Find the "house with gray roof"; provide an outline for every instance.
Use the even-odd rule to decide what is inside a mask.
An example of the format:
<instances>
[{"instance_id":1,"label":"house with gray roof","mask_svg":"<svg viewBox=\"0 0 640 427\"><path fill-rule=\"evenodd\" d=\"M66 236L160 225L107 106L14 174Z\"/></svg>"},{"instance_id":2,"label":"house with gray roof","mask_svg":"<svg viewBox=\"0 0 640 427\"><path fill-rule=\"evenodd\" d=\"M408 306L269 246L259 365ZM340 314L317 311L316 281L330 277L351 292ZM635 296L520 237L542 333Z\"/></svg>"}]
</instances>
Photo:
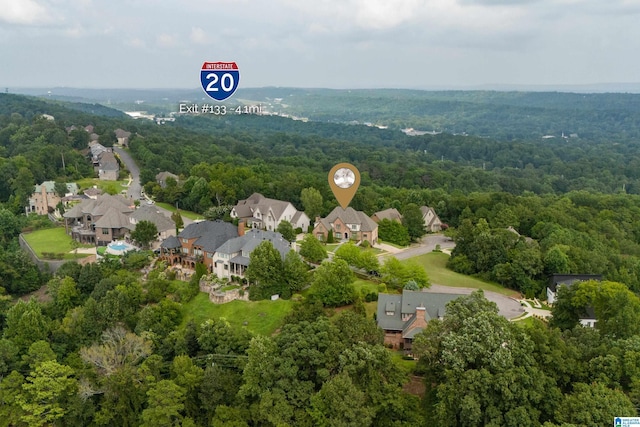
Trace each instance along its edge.
<instances>
[{"instance_id":1,"label":"house with gray roof","mask_svg":"<svg viewBox=\"0 0 640 427\"><path fill-rule=\"evenodd\" d=\"M162 171L164 172L159 172L155 177L156 181L160 186L162 188L166 188L167 184L167 179L170 178L174 179L178 184L180 178L176 175L167 171Z\"/></svg>"},{"instance_id":2,"label":"house with gray roof","mask_svg":"<svg viewBox=\"0 0 640 427\"><path fill-rule=\"evenodd\" d=\"M247 267L248 267L251 253L256 247L264 241L270 241L283 259L291 249L290 243L282 237L280 233L266 230L254 229L250 229L244 234L240 236L229 240L216 249L213 260L214 264L214 272L218 277L229 278L233 275L243 277Z\"/></svg>"},{"instance_id":3,"label":"house with gray roof","mask_svg":"<svg viewBox=\"0 0 640 427\"><path fill-rule=\"evenodd\" d=\"M374 221L362 211L357 211L350 207L344 209L338 206L325 218L317 218L313 231L313 235L320 240L327 241L329 230L331 230L336 241L345 241L352 240L357 243L361 243L367 240L372 246L378 242L378 224Z\"/></svg>"},{"instance_id":4,"label":"house with gray roof","mask_svg":"<svg viewBox=\"0 0 640 427\"><path fill-rule=\"evenodd\" d=\"M170 218L165 215L154 205L142 204L135 211L130 214L129 219L130 224L129 227L131 231L135 230L135 225L141 221L148 221L154 224L158 231L158 237L161 241L171 236L176 236L175 222Z\"/></svg>"},{"instance_id":5,"label":"house with gray roof","mask_svg":"<svg viewBox=\"0 0 640 427\"><path fill-rule=\"evenodd\" d=\"M267 198L259 193L253 193L250 197L244 200L240 200L232 209L230 214L232 218L236 218L244 221L247 227L275 231L280 223L285 220L290 222L294 228L300 228L306 232L310 224L310 220L304 212L299 211L289 202Z\"/></svg>"},{"instance_id":6,"label":"house with gray roof","mask_svg":"<svg viewBox=\"0 0 640 427\"><path fill-rule=\"evenodd\" d=\"M106 245L112 241L124 238L128 234L130 225L129 216L134 210L133 202L120 195L100 195L95 199L86 199L63 214L66 224L71 230L72 237L79 242L100 245Z\"/></svg>"},{"instance_id":7,"label":"house with gray roof","mask_svg":"<svg viewBox=\"0 0 640 427\"><path fill-rule=\"evenodd\" d=\"M413 338L426 327L429 321L436 319L442 319L445 315L447 303L461 296L460 294L437 293L418 291L403 290L402 294L379 294L376 317L378 325L385 333L384 344L389 344L396 348L410 352Z\"/></svg>"},{"instance_id":8,"label":"house with gray roof","mask_svg":"<svg viewBox=\"0 0 640 427\"><path fill-rule=\"evenodd\" d=\"M109 151L105 151L99 155L98 160L98 165L97 170L98 174L98 178L102 180L118 180L119 170L119 165L117 160L113 152Z\"/></svg>"},{"instance_id":9,"label":"house with gray roof","mask_svg":"<svg viewBox=\"0 0 640 427\"><path fill-rule=\"evenodd\" d=\"M421 206L420 208L425 226L426 231L431 232L438 232L442 230L442 223L440 219L433 208L425 206Z\"/></svg>"},{"instance_id":10,"label":"house with gray roof","mask_svg":"<svg viewBox=\"0 0 640 427\"><path fill-rule=\"evenodd\" d=\"M219 247L229 240L239 236L238 227L230 223L219 220L215 221L200 221L190 224L181 231L176 238L179 246L175 246L175 240L171 238L164 241L160 246L161 253L160 257L168 261L170 265L179 264L188 268L195 268L196 262L203 262L211 273L214 268L214 256L217 249Z\"/></svg>"},{"instance_id":11,"label":"house with gray roof","mask_svg":"<svg viewBox=\"0 0 640 427\"><path fill-rule=\"evenodd\" d=\"M124 146L128 146L129 138L131 136L131 132L126 131L122 129L118 128L114 132L119 145Z\"/></svg>"}]
</instances>

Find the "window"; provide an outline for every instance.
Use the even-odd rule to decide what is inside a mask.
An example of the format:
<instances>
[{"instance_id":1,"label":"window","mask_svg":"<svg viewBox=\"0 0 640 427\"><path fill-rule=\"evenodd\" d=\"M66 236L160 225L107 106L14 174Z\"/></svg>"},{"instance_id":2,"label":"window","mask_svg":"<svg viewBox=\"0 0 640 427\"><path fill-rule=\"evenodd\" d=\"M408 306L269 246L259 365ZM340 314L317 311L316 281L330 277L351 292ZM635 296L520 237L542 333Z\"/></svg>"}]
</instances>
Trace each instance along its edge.
<instances>
[{"instance_id":1,"label":"window","mask_svg":"<svg viewBox=\"0 0 640 427\"><path fill-rule=\"evenodd\" d=\"M183 238L182 241L182 243L188 243L188 239Z\"/></svg>"},{"instance_id":2,"label":"window","mask_svg":"<svg viewBox=\"0 0 640 427\"><path fill-rule=\"evenodd\" d=\"M109 233L109 229L107 228L102 228L102 234L104 235L108 235Z\"/></svg>"},{"instance_id":3,"label":"window","mask_svg":"<svg viewBox=\"0 0 640 427\"><path fill-rule=\"evenodd\" d=\"M341 230L341 226L340 224L336 224L335 227L337 231Z\"/></svg>"},{"instance_id":4,"label":"window","mask_svg":"<svg viewBox=\"0 0 640 427\"><path fill-rule=\"evenodd\" d=\"M336 232L335 234L335 238L338 239L342 239L342 233Z\"/></svg>"},{"instance_id":5,"label":"window","mask_svg":"<svg viewBox=\"0 0 640 427\"><path fill-rule=\"evenodd\" d=\"M229 268L228 264L224 264L224 270L228 270Z\"/></svg>"}]
</instances>

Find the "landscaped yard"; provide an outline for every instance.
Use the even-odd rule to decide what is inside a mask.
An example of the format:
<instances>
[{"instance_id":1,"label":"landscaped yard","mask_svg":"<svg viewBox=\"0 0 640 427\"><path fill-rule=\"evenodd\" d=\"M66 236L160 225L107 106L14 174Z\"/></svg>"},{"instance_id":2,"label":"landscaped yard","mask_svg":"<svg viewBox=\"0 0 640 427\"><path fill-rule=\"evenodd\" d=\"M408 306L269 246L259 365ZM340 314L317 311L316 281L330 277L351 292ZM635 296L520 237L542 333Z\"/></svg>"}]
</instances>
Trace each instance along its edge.
<instances>
[{"instance_id":1,"label":"landscaped yard","mask_svg":"<svg viewBox=\"0 0 640 427\"><path fill-rule=\"evenodd\" d=\"M48 253L59 254L64 253L64 259L82 258L88 256L88 254L77 253L79 254L70 253L73 249L71 236L67 235L63 227L56 227L58 228L44 229L35 231L24 235L24 238L39 257L44 259L43 253ZM93 245L80 245L77 247L86 248L94 247Z\"/></svg>"},{"instance_id":2,"label":"landscaped yard","mask_svg":"<svg viewBox=\"0 0 640 427\"><path fill-rule=\"evenodd\" d=\"M202 215L191 211L188 211L180 209L180 213L182 216L192 220L204 219ZM160 202L156 202L156 205L167 210L171 212L176 212L176 209L177 210L175 206L168 203Z\"/></svg>"},{"instance_id":3,"label":"landscaped yard","mask_svg":"<svg viewBox=\"0 0 640 427\"><path fill-rule=\"evenodd\" d=\"M485 282L473 277L454 272L446 268L446 265L449 255L437 252L432 252L409 259L424 267L430 279L431 283L436 284L453 287L461 287L486 290L509 296L519 296L518 292L493 283Z\"/></svg>"},{"instance_id":4,"label":"landscaped yard","mask_svg":"<svg viewBox=\"0 0 640 427\"><path fill-rule=\"evenodd\" d=\"M122 191L127 189L127 185L128 181L109 181L101 180L97 178L85 178L77 181L76 182L79 188L83 190L96 186L104 192L110 194L120 194Z\"/></svg>"},{"instance_id":5,"label":"landscaped yard","mask_svg":"<svg viewBox=\"0 0 640 427\"><path fill-rule=\"evenodd\" d=\"M223 304L214 304L210 301L207 293L201 292L192 300L183 307L183 324L192 319L198 324L210 319L224 318L234 327L245 327L254 334L271 335L282 325L284 317L293 309L293 301L280 299L276 301L267 300L259 301L234 301Z\"/></svg>"}]
</instances>

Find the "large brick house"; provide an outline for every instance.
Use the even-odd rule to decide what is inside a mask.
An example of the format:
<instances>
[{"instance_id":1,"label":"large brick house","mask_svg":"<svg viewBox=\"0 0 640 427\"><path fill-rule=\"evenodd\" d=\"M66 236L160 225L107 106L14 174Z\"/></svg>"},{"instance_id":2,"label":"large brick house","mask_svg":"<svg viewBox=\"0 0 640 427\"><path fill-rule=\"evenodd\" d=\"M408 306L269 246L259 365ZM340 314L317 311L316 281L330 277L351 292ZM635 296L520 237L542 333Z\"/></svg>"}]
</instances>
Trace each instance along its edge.
<instances>
[{"instance_id":1,"label":"large brick house","mask_svg":"<svg viewBox=\"0 0 640 427\"><path fill-rule=\"evenodd\" d=\"M43 183L35 186L34 193L30 196L28 205L26 209L27 213L35 213L39 215L44 215L54 211L62 199L55 191L55 181L44 181ZM76 183L65 183L66 189L65 197L77 195L78 193L78 187Z\"/></svg>"},{"instance_id":2,"label":"large brick house","mask_svg":"<svg viewBox=\"0 0 640 427\"><path fill-rule=\"evenodd\" d=\"M112 241L124 238L129 232L131 225L129 216L135 209L133 202L121 196L115 195L103 195L93 199L86 199L66 212L63 216L73 238L82 243L92 243L102 247Z\"/></svg>"},{"instance_id":3,"label":"large brick house","mask_svg":"<svg viewBox=\"0 0 640 427\"><path fill-rule=\"evenodd\" d=\"M320 240L326 241L328 237L329 231L333 232L334 239L338 241L354 240L357 244L367 240L371 245L378 243L378 224L361 211L357 211L350 207L344 209L341 207L336 207L326 218L317 218L313 230L313 235Z\"/></svg>"},{"instance_id":4,"label":"large brick house","mask_svg":"<svg viewBox=\"0 0 640 427\"><path fill-rule=\"evenodd\" d=\"M201 262L205 264L209 272L214 271L214 258L217 248L229 240L239 236L238 229L235 225L219 220L214 221L205 221L195 222L187 226L175 237L170 237L164 240L160 246L160 257L168 261L170 265L179 264L188 268L195 268L196 262Z\"/></svg>"}]
</instances>

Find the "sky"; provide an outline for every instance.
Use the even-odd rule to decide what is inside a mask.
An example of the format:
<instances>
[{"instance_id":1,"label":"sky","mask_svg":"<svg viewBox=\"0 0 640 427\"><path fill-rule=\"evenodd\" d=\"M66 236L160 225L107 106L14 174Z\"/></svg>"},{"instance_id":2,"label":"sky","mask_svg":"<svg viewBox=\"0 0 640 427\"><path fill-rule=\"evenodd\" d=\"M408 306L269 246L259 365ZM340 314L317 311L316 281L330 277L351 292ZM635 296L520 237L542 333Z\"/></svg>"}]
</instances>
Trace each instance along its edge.
<instances>
[{"instance_id":1,"label":"sky","mask_svg":"<svg viewBox=\"0 0 640 427\"><path fill-rule=\"evenodd\" d=\"M23 87L137 88L198 88L200 67L204 61L236 61L240 71L240 87L286 86L291 87L355 88L464 88L487 85L582 85L608 83L639 83L640 75L640 0L0 0L0 88Z\"/></svg>"}]
</instances>

